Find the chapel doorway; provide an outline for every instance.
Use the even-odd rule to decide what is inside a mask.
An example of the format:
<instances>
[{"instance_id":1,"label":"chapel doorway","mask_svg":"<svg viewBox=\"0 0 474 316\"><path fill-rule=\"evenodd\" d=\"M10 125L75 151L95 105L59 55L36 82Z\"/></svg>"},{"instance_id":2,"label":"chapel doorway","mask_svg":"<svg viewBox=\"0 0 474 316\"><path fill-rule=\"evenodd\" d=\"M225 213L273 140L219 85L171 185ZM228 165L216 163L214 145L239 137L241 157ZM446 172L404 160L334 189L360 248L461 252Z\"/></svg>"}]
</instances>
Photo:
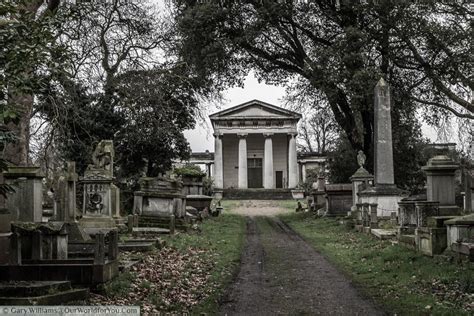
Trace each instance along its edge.
<instances>
[{"instance_id":1,"label":"chapel doorway","mask_svg":"<svg viewBox=\"0 0 474 316\"><path fill-rule=\"evenodd\" d=\"M283 171L276 171L276 176L275 174L276 178L275 178L276 180L276 188L283 188Z\"/></svg>"},{"instance_id":2,"label":"chapel doorway","mask_svg":"<svg viewBox=\"0 0 474 316\"><path fill-rule=\"evenodd\" d=\"M263 169L262 158L248 158L247 163L248 184L248 188L262 188L263 186Z\"/></svg>"}]
</instances>

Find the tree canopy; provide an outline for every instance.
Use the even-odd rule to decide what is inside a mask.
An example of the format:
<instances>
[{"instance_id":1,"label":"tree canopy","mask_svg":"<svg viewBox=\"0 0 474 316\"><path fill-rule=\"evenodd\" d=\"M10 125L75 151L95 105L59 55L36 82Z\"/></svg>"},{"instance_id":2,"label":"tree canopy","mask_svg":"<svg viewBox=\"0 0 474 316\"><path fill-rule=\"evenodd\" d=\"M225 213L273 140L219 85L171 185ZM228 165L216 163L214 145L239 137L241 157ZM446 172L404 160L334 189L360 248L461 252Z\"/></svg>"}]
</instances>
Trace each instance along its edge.
<instances>
[{"instance_id":1,"label":"tree canopy","mask_svg":"<svg viewBox=\"0 0 474 316\"><path fill-rule=\"evenodd\" d=\"M472 81L470 44L472 40L471 23L472 13L466 1L446 2L427 1L422 3L407 1L390 1L386 0L361 2L337 1L211 1L175 0L175 13L182 42L180 49L181 56L203 76L214 80L224 87L238 83L241 76L251 68L255 68L259 77L270 83L284 84L292 80L301 80L301 87L313 90L325 98L338 124L347 136L352 148L370 153L373 133L373 87L382 75L399 95L394 100L394 107L407 106L401 112L422 107L427 118L435 119L450 112L461 117L474 118L474 106L471 99Z\"/></svg>"}]
</instances>

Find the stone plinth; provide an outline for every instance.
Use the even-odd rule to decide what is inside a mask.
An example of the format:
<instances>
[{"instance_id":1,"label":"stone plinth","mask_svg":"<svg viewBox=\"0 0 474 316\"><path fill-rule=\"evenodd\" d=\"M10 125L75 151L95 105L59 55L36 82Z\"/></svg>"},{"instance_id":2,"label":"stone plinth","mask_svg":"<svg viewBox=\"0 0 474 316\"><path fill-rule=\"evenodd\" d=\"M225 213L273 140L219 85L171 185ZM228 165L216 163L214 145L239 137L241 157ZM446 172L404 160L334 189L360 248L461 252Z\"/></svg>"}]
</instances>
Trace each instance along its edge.
<instances>
[{"instance_id":1,"label":"stone plinth","mask_svg":"<svg viewBox=\"0 0 474 316\"><path fill-rule=\"evenodd\" d=\"M351 177L350 179L352 183L352 201L353 199L352 205L353 209L357 208L356 204L359 203L359 193L360 189L364 186L367 187L372 184L373 180L373 175L370 174L364 167L360 167Z\"/></svg>"},{"instance_id":2,"label":"stone plinth","mask_svg":"<svg viewBox=\"0 0 474 316\"><path fill-rule=\"evenodd\" d=\"M82 181L84 189L83 200L83 215L79 222L80 224L88 234L95 234L101 231L107 232L117 227L113 218L114 215L112 211L112 191L111 187L112 183L112 178L107 177L99 172L95 173L86 173Z\"/></svg>"},{"instance_id":3,"label":"stone plinth","mask_svg":"<svg viewBox=\"0 0 474 316\"><path fill-rule=\"evenodd\" d=\"M455 202L455 173L459 166L458 164L453 161L450 157L443 155L438 155L429 160L426 166L422 167L422 169L425 173L427 177L427 201L438 201L440 208L440 215L451 215L456 214L460 211Z\"/></svg>"},{"instance_id":4,"label":"stone plinth","mask_svg":"<svg viewBox=\"0 0 474 316\"><path fill-rule=\"evenodd\" d=\"M114 213L113 206L115 201L112 200L113 163L114 153L113 142L110 140L101 140L98 144L92 156L93 164L88 166L81 181L84 187L83 196L83 204L82 217L79 222L80 224L88 234L106 233L116 228L116 224L114 220Z\"/></svg>"},{"instance_id":5,"label":"stone plinth","mask_svg":"<svg viewBox=\"0 0 474 316\"><path fill-rule=\"evenodd\" d=\"M134 204L133 213L138 215L155 216L169 217L173 215L178 218L181 218L185 216L186 203L186 197L182 193L182 185L180 181L161 177L156 178L148 177L144 177L139 180L140 186L140 190L134 193Z\"/></svg>"}]
</instances>

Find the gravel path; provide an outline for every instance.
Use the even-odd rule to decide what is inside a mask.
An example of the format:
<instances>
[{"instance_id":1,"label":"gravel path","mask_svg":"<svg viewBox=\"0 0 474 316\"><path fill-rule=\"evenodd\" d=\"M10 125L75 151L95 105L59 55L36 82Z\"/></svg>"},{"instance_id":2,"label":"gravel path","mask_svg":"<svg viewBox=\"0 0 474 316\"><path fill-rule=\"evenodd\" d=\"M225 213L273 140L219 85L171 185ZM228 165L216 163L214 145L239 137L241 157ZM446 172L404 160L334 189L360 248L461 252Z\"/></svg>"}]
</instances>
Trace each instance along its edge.
<instances>
[{"instance_id":1,"label":"gravel path","mask_svg":"<svg viewBox=\"0 0 474 316\"><path fill-rule=\"evenodd\" d=\"M360 295L348 279L335 268L320 254L316 251L288 226L276 218L267 217L247 217L247 228L246 243L242 256L240 271L234 283L230 286L220 308L220 315L385 315L372 302Z\"/></svg>"}]
</instances>

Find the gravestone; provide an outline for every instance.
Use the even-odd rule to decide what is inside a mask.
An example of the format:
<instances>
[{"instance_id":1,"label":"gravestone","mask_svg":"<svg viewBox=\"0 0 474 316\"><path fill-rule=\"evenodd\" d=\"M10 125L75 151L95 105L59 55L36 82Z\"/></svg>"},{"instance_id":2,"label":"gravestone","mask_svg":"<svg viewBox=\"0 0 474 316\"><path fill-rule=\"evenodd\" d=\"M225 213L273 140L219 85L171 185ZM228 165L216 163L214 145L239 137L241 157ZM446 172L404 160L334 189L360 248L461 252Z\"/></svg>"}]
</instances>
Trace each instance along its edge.
<instances>
[{"instance_id":1,"label":"gravestone","mask_svg":"<svg viewBox=\"0 0 474 316\"><path fill-rule=\"evenodd\" d=\"M374 88L374 186L368 188L360 192L359 195L362 203L373 203L378 205L378 216L385 217L390 217L393 211L398 213L398 202L402 199L403 191L397 188L394 181L393 150L391 120L391 104L390 87L382 77Z\"/></svg>"},{"instance_id":2,"label":"gravestone","mask_svg":"<svg viewBox=\"0 0 474 316\"><path fill-rule=\"evenodd\" d=\"M79 222L80 224L88 234L96 234L100 232L105 233L116 228L112 206L112 192L113 170L114 149L112 140L101 140L97 146L92 156L93 163L88 166L81 181L83 185L83 200L82 217Z\"/></svg>"}]
</instances>

